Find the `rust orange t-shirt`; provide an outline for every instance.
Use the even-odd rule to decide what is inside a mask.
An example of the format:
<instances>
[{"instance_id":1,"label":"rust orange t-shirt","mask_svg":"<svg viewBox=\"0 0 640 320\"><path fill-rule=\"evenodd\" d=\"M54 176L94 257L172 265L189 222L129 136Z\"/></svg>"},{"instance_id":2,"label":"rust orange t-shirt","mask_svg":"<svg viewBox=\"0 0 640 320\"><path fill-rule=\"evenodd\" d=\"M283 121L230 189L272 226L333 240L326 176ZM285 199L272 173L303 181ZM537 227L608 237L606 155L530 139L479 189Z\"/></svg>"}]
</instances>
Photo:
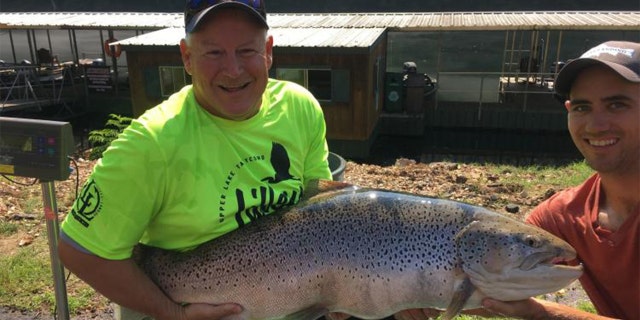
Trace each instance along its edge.
<instances>
[{"instance_id":1,"label":"rust orange t-shirt","mask_svg":"<svg viewBox=\"0 0 640 320\"><path fill-rule=\"evenodd\" d=\"M602 198L599 174L594 174L581 185L559 192L535 208L526 219L527 222L538 226L567 241L577 252L577 262L584 266L584 273L579 280L600 315L625 319L640 319L640 208L636 207L635 212L625 220L622 226L615 232L600 227L598 223L599 203Z\"/></svg>"}]
</instances>

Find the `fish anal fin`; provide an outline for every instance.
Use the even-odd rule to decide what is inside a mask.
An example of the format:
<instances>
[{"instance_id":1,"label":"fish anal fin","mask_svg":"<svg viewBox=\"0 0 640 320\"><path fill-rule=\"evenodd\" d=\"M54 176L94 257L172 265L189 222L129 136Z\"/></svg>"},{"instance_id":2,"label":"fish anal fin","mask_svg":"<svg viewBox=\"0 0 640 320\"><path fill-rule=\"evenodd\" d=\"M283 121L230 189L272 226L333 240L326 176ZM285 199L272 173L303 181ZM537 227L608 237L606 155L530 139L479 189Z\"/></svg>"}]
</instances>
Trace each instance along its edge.
<instances>
[{"instance_id":1,"label":"fish anal fin","mask_svg":"<svg viewBox=\"0 0 640 320\"><path fill-rule=\"evenodd\" d=\"M469 277L465 276L464 277L461 282L456 288L451 301L442 315L440 319L444 320L448 320L452 319L461 312L464 306L467 301L475 291L475 287L471 282Z\"/></svg>"},{"instance_id":2,"label":"fish anal fin","mask_svg":"<svg viewBox=\"0 0 640 320\"><path fill-rule=\"evenodd\" d=\"M313 320L318 319L325 315L329 312L327 308L316 306L312 306L301 310L278 319L279 320Z\"/></svg>"}]
</instances>

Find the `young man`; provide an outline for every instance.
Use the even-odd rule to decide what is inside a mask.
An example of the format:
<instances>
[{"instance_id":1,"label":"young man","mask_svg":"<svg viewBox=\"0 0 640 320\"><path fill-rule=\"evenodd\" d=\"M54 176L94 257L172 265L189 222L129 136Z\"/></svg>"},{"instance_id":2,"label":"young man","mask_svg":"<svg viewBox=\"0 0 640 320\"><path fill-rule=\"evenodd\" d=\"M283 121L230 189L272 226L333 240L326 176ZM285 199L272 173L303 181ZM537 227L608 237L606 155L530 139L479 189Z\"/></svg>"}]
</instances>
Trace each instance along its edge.
<instances>
[{"instance_id":1,"label":"young man","mask_svg":"<svg viewBox=\"0 0 640 320\"><path fill-rule=\"evenodd\" d=\"M593 303L600 317L554 303L532 299L510 303L485 299L484 307L496 313L532 319L592 319L609 317L623 319L640 319L640 67L640 43L610 41L593 48L563 68L556 79L556 90L560 95L569 95L565 105L568 112L568 126L572 139L588 164L597 172L581 185L558 193L535 208L527 218L528 222L541 227L564 239L576 249L578 256L576 263L584 265L584 274L579 280Z\"/></svg>"},{"instance_id":2,"label":"young man","mask_svg":"<svg viewBox=\"0 0 640 320\"><path fill-rule=\"evenodd\" d=\"M569 242L576 250L578 258L574 263L583 265L584 273L580 282L596 308L599 315L592 314L563 305L533 298L521 301L503 302L487 298L483 302L484 310L474 310L470 313L486 316L502 315L511 317L529 319L640 319L640 62L640 43L610 41L593 48L564 67L558 75L555 85L556 93L568 97L565 106L568 112L568 129L576 146L596 173L581 185L560 192L537 206L525 220L544 229ZM440 312L430 309L412 309L396 314L396 320L425 319L437 316Z\"/></svg>"},{"instance_id":3,"label":"young man","mask_svg":"<svg viewBox=\"0 0 640 320\"><path fill-rule=\"evenodd\" d=\"M137 319L148 315L158 320L216 319L240 312L242 307L234 304L219 305L195 304L184 306L168 298L131 260L133 247L138 243L174 250L187 250L238 228L261 216L298 201L305 186L319 179L331 179L327 158L326 128L322 111L318 103L308 91L297 85L267 78L271 66L273 39L269 36L264 0L190 0L185 11L186 37L179 44L185 68L194 82L135 120L110 147L98 163L62 227L59 255L66 267L113 302L142 314ZM133 319L123 313L115 316Z\"/></svg>"}]
</instances>

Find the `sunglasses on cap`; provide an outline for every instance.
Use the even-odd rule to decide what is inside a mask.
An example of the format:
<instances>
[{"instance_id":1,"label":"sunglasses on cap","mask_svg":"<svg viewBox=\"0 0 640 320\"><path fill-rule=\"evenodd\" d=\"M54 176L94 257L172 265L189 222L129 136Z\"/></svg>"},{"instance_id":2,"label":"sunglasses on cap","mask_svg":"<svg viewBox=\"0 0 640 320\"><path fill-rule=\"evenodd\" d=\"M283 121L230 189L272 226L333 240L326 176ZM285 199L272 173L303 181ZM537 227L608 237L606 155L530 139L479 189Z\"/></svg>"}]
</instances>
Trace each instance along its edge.
<instances>
[{"instance_id":1,"label":"sunglasses on cap","mask_svg":"<svg viewBox=\"0 0 640 320\"><path fill-rule=\"evenodd\" d=\"M257 18L258 18L263 25L268 28L266 21L266 13L264 0L188 0L186 4L185 13L184 12L185 26L188 32L193 31L204 16L215 8L222 7L229 7L233 6L244 9L252 14Z\"/></svg>"}]
</instances>

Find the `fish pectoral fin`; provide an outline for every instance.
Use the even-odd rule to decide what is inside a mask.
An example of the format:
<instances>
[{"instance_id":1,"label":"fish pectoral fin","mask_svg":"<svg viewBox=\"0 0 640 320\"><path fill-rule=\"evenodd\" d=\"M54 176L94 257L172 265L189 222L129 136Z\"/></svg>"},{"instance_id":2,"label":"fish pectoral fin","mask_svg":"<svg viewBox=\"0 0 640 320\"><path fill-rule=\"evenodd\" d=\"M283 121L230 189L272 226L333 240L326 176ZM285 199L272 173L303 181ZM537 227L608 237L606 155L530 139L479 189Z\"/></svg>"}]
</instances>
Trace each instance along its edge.
<instances>
[{"instance_id":1,"label":"fish pectoral fin","mask_svg":"<svg viewBox=\"0 0 640 320\"><path fill-rule=\"evenodd\" d=\"M453 318L462 311L463 308L468 299L469 299L475 290L474 286L471 282L469 277L465 276L461 283L457 286L455 290L451 301L442 315L440 319L444 320L448 320Z\"/></svg>"},{"instance_id":2,"label":"fish pectoral fin","mask_svg":"<svg viewBox=\"0 0 640 320\"><path fill-rule=\"evenodd\" d=\"M319 318L329 313L329 311L327 308L316 306L310 307L285 316L278 320L314 320Z\"/></svg>"}]
</instances>

